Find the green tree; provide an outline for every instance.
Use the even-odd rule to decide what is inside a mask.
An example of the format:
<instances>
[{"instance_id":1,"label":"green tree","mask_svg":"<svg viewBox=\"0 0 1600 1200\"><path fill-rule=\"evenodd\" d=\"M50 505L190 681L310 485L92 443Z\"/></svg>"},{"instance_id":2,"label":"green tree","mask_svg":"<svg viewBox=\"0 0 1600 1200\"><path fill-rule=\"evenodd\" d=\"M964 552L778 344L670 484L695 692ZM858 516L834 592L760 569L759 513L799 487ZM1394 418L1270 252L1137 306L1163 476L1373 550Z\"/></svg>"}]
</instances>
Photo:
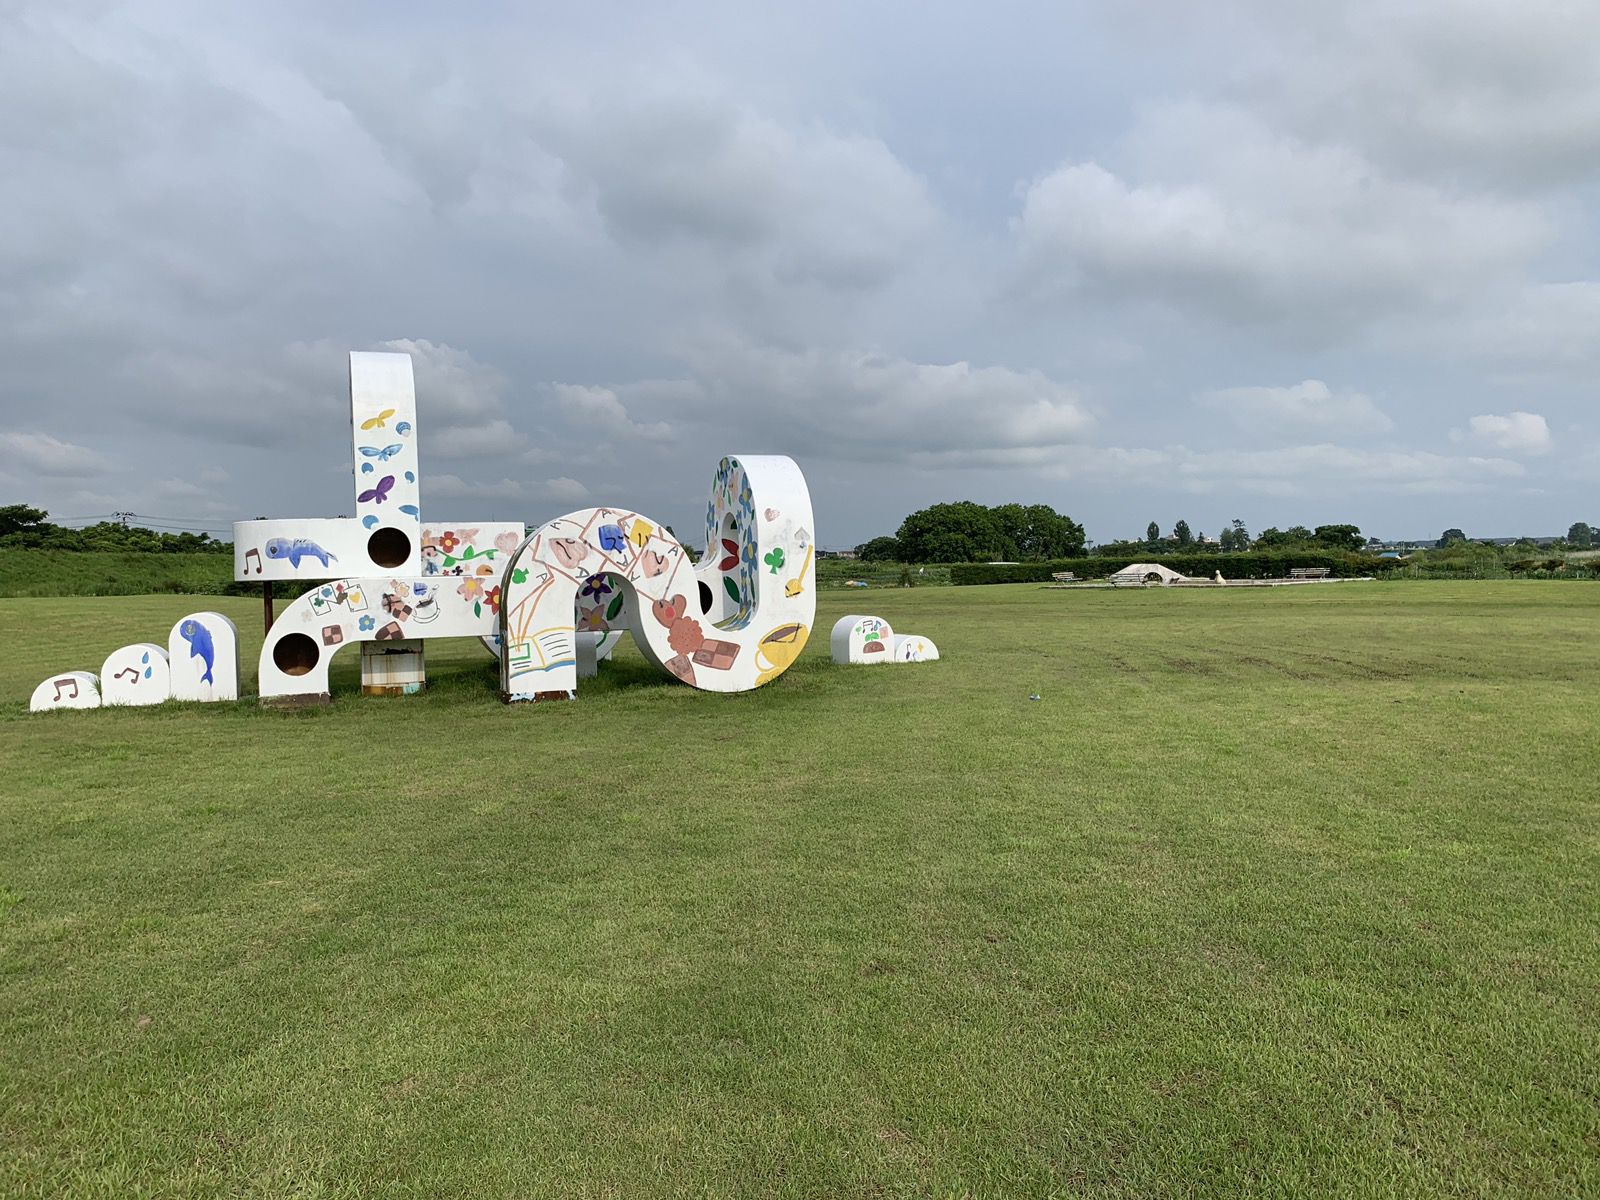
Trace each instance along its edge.
<instances>
[{"instance_id":1,"label":"green tree","mask_svg":"<svg viewBox=\"0 0 1600 1200\"><path fill-rule=\"evenodd\" d=\"M864 561L901 561L901 550L899 540L892 536L878 536L856 547L857 557Z\"/></svg>"},{"instance_id":2,"label":"green tree","mask_svg":"<svg viewBox=\"0 0 1600 1200\"><path fill-rule=\"evenodd\" d=\"M1458 528L1446 529L1436 544L1438 548L1443 548L1456 543L1465 542L1467 538L1463 531Z\"/></svg>"},{"instance_id":3,"label":"green tree","mask_svg":"<svg viewBox=\"0 0 1600 1200\"><path fill-rule=\"evenodd\" d=\"M896 535L904 561L917 563L989 561L1005 557L1002 534L992 512L985 506L969 501L935 504L906 516Z\"/></svg>"},{"instance_id":4,"label":"green tree","mask_svg":"<svg viewBox=\"0 0 1600 1200\"><path fill-rule=\"evenodd\" d=\"M1273 527L1263 530L1256 543L1263 548L1281 548L1306 545L1315 542L1315 536L1311 530L1298 524L1284 531Z\"/></svg>"},{"instance_id":5,"label":"green tree","mask_svg":"<svg viewBox=\"0 0 1600 1200\"><path fill-rule=\"evenodd\" d=\"M1012 503L998 506L990 510L999 528L1003 556L1023 560L1045 560L1075 557L1082 553L1085 540L1083 527L1047 505L1039 504L1026 506Z\"/></svg>"},{"instance_id":6,"label":"green tree","mask_svg":"<svg viewBox=\"0 0 1600 1200\"><path fill-rule=\"evenodd\" d=\"M1186 520L1180 519L1174 524L1174 539L1179 547L1187 547L1193 543L1194 537Z\"/></svg>"},{"instance_id":7,"label":"green tree","mask_svg":"<svg viewBox=\"0 0 1600 1200\"><path fill-rule=\"evenodd\" d=\"M1223 552L1232 552L1239 549L1236 537L1236 531L1230 526L1225 526L1219 535L1218 541L1219 547Z\"/></svg>"},{"instance_id":8,"label":"green tree","mask_svg":"<svg viewBox=\"0 0 1600 1200\"><path fill-rule=\"evenodd\" d=\"M1317 526L1313 534L1313 541L1333 549L1355 551L1362 549L1365 543L1358 527L1350 524Z\"/></svg>"},{"instance_id":9,"label":"green tree","mask_svg":"<svg viewBox=\"0 0 1600 1200\"><path fill-rule=\"evenodd\" d=\"M1160 530L1157 522L1153 521L1148 524L1146 531L1146 541L1153 544L1160 540Z\"/></svg>"},{"instance_id":10,"label":"green tree","mask_svg":"<svg viewBox=\"0 0 1600 1200\"><path fill-rule=\"evenodd\" d=\"M43 510L20 504L0 506L0 535L16 533L36 528L45 522L48 513Z\"/></svg>"},{"instance_id":11,"label":"green tree","mask_svg":"<svg viewBox=\"0 0 1600 1200\"><path fill-rule=\"evenodd\" d=\"M1234 534L1235 549L1242 551L1248 549L1251 539L1245 524L1241 519L1235 518L1231 523Z\"/></svg>"},{"instance_id":12,"label":"green tree","mask_svg":"<svg viewBox=\"0 0 1600 1200\"><path fill-rule=\"evenodd\" d=\"M1594 531L1588 523L1579 521L1570 526L1566 536L1566 540L1568 544L1577 548L1587 549L1592 547L1594 543Z\"/></svg>"}]
</instances>

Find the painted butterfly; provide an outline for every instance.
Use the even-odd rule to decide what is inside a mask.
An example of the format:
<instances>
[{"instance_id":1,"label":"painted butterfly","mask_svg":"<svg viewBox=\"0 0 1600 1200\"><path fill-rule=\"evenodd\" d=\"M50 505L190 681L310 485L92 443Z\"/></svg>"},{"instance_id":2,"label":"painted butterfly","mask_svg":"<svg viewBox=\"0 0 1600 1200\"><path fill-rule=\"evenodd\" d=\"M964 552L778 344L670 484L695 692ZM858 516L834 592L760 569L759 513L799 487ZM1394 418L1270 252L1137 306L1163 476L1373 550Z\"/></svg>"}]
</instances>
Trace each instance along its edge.
<instances>
[{"instance_id":1,"label":"painted butterfly","mask_svg":"<svg viewBox=\"0 0 1600 1200\"><path fill-rule=\"evenodd\" d=\"M365 457L377 459L381 462L385 462L403 449L403 445L396 443L383 448L372 446L359 446L360 453Z\"/></svg>"},{"instance_id":2,"label":"painted butterfly","mask_svg":"<svg viewBox=\"0 0 1600 1200\"><path fill-rule=\"evenodd\" d=\"M357 497L357 503L365 503L369 501L381 505L386 499L396 480L393 475L386 475L371 489L363 491Z\"/></svg>"},{"instance_id":3,"label":"painted butterfly","mask_svg":"<svg viewBox=\"0 0 1600 1200\"><path fill-rule=\"evenodd\" d=\"M360 429L368 430L385 428L385 422L395 415L395 408L383 409L377 416L362 422Z\"/></svg>"}]
</instances>

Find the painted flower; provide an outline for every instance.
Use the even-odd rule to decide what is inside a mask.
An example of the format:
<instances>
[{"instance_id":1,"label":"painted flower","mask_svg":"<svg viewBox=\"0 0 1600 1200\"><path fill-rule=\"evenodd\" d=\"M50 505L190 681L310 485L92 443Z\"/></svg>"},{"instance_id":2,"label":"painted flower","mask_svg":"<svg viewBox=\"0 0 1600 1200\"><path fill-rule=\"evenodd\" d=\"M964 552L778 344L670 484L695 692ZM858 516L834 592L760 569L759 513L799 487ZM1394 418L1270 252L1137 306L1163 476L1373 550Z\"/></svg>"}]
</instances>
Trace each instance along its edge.
<instances>
[{"instance_id":1,"label":"painted flower","mask_svg":"<svg viewBox=\"0 0 1600 1200\"><path fill-rule=\"evenodd\" d=\"M483 596L483 586L479 576L466 577L457 590L463 599L469 601L475 601Z\"/></svg>"},{"instance_id":2,"label":"painted flower","mask_svg":"<svg viewBox=\"0 0 1600 1200\"><path fill-rule=\"evenodd\" d=\"M721 542L724 555L719 564L719 570L724 572L732 570L739 564L739 547L734 541L724 538Z\"/></svg>"},{"instance_id":3,"label":"painted flower","mask_svg":"<svg viewBox=\"0 0 1600 1200\"><path fill-rule=\"evenodd\" d=\"M497 535L495 539L495 547L501 551L507 553L513 552L521 542L521 537L514 531L507 530Z\"/></svg>"},{"instance_id":4,"label":"painted flower","mask_svg":"<svg viewBox=\"0 0 1600 1200\"><path fill-rule=\"evenodd\" d=\"M497 584L486 591L484 595L484 600L493 615L499 613L501 597L501 586Z\"/></svg>"},{"instance_id":5,"label":"painted flower","mask_svg":"<svg viewBox=\"0 0 1600 1200\"><path fill-rule=\"evenodd\" d=\"M588 577L583 587L581 594L586 597L591 597L597 600L613 590L603 573Z\"/></svg>"},{"instance_id":6,"label":"painted flower","mask_svg":"<svg viewBox=\"0 0 1600 1200\"><path fill-rule=\"evenodd\" d=\"M455 532L447 531L440 536L438 544L440 549L448 555L461 545L461 540Z\"/></svg>"},{"instance_id":7,"label":"painted flower","mask_svg":"<svg viewBox=\"0 0 1600 1200\"><path fill-rule=\"evenodd\" d=\"M603 610L599 607L586 610L580 615L577 623L580 628L588 631L603 632L609 628Z\"/></svg>"},{"instance_id":8,"label":"painted flower","mask_svg":"<svg viewBox=\"0 0 1600 1200\"><path fill-rule=\"evenodd\" d=\"M359 618L358 624L359 628L363 632L369 632L375 627L376 623L375 618L370 615L364 615Z\"/></svg>"}]
</instances>

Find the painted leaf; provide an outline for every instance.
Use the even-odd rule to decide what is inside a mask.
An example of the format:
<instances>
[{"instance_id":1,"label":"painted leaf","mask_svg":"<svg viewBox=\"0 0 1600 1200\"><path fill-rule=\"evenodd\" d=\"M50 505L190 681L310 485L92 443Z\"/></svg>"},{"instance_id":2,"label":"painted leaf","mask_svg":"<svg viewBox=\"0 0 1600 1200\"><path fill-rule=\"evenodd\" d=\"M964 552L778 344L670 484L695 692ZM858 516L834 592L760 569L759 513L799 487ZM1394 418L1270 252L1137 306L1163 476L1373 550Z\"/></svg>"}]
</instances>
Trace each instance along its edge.
<instances>
[{"instance_id":1,"label":"painted leaf","mask_svg":"<svg viewBox=\"0 0 1600 1200\"><path fill-rule=\"evenodd\" d=\"M724 576L723 583L726 590L735 603L739 603L741 598L739 586L735 580L730 577Z\"/></svg>"},{"instance_id":2,"label":"painted leaf","mask_svg":"<svg viewBox=\"0 0 1600 1200\"><path fill-rule=\"evenodd\" d=\"M615 620L623 607L626 598L620 593L613 598L608 607L606 613L606 618L608 621Z\"/></svg>"}]
</instances>

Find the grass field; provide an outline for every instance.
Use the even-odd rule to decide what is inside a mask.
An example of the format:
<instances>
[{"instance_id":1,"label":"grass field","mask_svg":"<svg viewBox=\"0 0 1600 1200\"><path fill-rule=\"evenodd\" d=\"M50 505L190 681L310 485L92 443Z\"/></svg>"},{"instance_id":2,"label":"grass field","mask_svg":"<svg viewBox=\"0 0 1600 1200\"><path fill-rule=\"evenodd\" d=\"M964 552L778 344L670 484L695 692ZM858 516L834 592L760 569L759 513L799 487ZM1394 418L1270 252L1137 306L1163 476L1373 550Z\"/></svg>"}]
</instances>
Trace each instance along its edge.
<instances>
[{"instance_id":1,"label":"grass field","mask_svg":"<svg viewBox=\"0 0 1600 1200\"><path fill-rule=\"evenodd\" d=\"M352 650L332 710L295 714L242 705L26 715L31 685L131 640L157 640L189 606L182 597L0 601L0 1196L69 1196L1573 1196L1600 1192L1600 638L1600 591L1530 582L1215 591L1053 592L1026 586L824 594L819 630L854 602L941 643L943 663L878 669L833 667L820 633L794 671L756 694L715 697L665 682L630 656L565 705L502 709L489 660L471 647L430 653L430 691L406 701L355 697ZM260 644L255 602L207 599L231 613Z\"/></svg>"}]
</instances>

